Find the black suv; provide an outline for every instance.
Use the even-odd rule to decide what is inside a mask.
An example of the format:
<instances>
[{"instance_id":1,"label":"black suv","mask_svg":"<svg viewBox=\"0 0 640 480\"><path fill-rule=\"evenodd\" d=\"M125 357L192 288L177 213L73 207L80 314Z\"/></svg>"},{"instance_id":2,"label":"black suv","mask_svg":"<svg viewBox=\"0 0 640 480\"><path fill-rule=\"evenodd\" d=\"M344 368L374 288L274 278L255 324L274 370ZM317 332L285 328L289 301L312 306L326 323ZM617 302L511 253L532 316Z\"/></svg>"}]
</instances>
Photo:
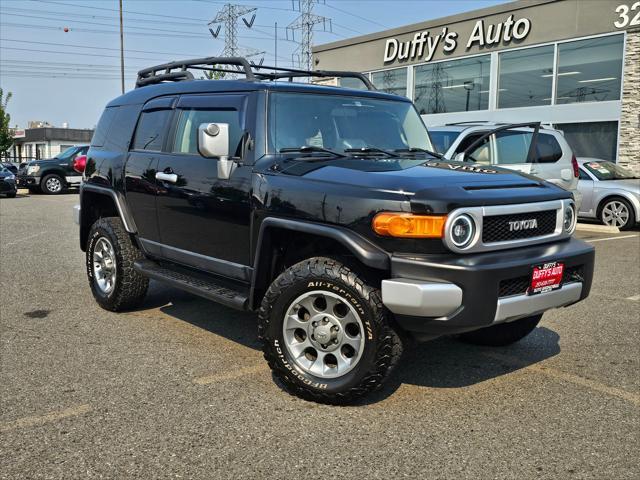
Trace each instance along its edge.
<instances>
[{"instance_id":1,"label":"black suv","mask_svg":"<svg viewBox=\"0 0 640 480\"><path fill-rule=\"evenodd\" d=\"M259 312L258 333L266 359L274 373L293 394L325 403L348 403L379 387L401 357L404 339L426 340L451 333L476 344L501 346L520 340L534 329L546 310L576 303L588 296L593 275L594 249L572 236L577 215L571 193L534 177L469 162L445 161L433 153L428 133L413 104L407 98L376 92L366 77L356 73L255 68L241 58L204 58L162 65L139 71L136 89L112 101L104 111L92 141L75 218L80 227L80 246L86 253L87 274L94 297L102 307L115 312L136 307L145 295L150 277L234 308ZM297 78L346 77L359 78L367 89L359 90L294 82ZM190 69L230 72L243 78L230 80L194 80Z\"/></svg>"},{"instance_id":2,"label":"black suv","mask_svg":"<svg viewBox=\"0 0 640 480\"><path fill-rule=\"evenodd\" d=\"M86 155L89 149L89 145L77 145L68 148L57 156L51 159L36 160L29 162L20 168L17 175L17 183L19 188L26 188L33 192L41 192L47 194L60 194L65 188L79 187L82 180L82 174L74 168L74 163L79 156Z\"/></svg>"}]
</instances>

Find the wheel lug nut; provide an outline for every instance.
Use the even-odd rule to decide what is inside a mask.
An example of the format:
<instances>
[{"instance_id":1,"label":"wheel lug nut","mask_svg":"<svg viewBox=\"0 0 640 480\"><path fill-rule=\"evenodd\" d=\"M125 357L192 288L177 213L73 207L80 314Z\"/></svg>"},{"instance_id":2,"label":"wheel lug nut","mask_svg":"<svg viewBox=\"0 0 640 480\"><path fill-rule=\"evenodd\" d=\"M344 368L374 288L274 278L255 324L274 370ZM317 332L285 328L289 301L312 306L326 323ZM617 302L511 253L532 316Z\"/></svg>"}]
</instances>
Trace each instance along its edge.
<instances>
[{"instance_id":1,"label":"wheel lug nut","mask_svg":"<svg viewBox=\"0 0 640 480\"><path fill-rule=\"evenodd\" d=\"M337 338L333 340L334 345L335 344L338 344L338 339Z\"/></svg>"}]
</instances>

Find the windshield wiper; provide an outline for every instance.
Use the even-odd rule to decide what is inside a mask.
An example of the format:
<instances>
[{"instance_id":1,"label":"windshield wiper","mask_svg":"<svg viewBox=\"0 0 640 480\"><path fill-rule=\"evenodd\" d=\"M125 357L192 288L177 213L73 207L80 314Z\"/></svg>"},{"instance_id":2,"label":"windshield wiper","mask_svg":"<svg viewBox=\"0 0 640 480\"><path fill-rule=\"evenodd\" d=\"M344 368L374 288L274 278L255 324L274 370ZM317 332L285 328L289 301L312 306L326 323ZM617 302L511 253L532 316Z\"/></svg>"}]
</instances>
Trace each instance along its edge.
<instances>
[{"instance_id":1,"label":"windshield wiper","mask_svg":"<svg viewBox=\"0 0 640 480\"><path fill-rule=\"evenodd\" d=\"M400 153L404 152L411 153L425 153L435 157L441 159L445 158L443 154L425 149L420 148L416 147L411 147L409 148L395 149L394 152L398 152Z\"/></svg>"},{"instance_id":2,"label":"windshield wiper","mask_svg":"<svg viewBox=\"0 0 640 480\"><path fill-rule=\"evenodd\" d=\"M313 146L303 146L299 147L286 147L279 150L280 153L311 153L315 152L322 153L326 153L338 158L343 158L346 156L340 153L323 147Z\"/></svg>"},{"instance_id":3,"label":"windshield wiper","mask_svg":"<svg viewBox=\"0 0 640 480\"><path fill-rule=\"evenodd\" d=\"M390 157L399 157L395 153L376 147L368 146L369 147L353 148L344 149L345 153L359 153L363 154L374 153L381 153L386 155Z\"/></svg>"}]
</instances>

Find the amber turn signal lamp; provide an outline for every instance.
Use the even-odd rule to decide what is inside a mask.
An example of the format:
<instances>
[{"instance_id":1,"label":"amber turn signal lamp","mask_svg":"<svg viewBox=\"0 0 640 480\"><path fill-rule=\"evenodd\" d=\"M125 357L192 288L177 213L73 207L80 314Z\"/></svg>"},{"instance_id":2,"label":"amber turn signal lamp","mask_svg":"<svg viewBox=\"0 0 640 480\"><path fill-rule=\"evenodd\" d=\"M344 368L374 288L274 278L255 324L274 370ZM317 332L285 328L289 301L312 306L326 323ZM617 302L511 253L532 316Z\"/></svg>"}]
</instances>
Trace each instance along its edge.
<instances>
[{"instance_id":1,"label":"amber turn signal lamp","mask_svg":"<svg viewBox=\"0 0 640 480\"><path fill-rule=\"evenodd\" d=\"M379 235L406 238L442 238L444 235L444 228L447 216L416 215L405 213L392 213L384 212L376 215L373 220L372 225L374 231Z\"/></svg>"}]
</instances>

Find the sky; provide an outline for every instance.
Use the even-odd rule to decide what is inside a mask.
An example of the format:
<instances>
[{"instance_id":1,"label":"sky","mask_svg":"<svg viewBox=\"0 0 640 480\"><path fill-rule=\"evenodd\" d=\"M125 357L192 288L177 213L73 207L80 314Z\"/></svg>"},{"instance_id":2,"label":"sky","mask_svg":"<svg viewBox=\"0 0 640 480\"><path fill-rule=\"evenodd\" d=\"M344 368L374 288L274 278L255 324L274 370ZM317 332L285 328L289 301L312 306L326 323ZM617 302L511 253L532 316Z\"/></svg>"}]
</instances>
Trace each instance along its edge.
<instances>
[{"instance_id":1,"label":"sky","mask_svg":"<svg viewBox=\"0 0 640 480\"><path fill-rule=\"evenodd\" d=\"M105 104L120 94L120 84L118 0L0 0L0 88L13 94L7 109L11 117L11 126L26 127L28 121L46 121L57 127L67 123L70 128L94 128ZM138 69L173 60L220 55L224 47L224 33L215 38L208 32L208 24L228 2L213 0L123 0L125 44L125 90L133 89ZM331 29L319 27L314 34L314 44L321 44L494 5L506 0L320 0L314 8L314 14L331 19ZM294 9L298 4L297 0L233 0L234 4L257 7L255 21L250 29L240 22L238 28L238 45L247 51L266 53L253 57L269 65L291 66L293 53L298 46L286 28L300 13ZM275 56L276 22L278 26L277 60ZM252 12L244 18L251 20Z\"/></svg>"}]
</instances>

